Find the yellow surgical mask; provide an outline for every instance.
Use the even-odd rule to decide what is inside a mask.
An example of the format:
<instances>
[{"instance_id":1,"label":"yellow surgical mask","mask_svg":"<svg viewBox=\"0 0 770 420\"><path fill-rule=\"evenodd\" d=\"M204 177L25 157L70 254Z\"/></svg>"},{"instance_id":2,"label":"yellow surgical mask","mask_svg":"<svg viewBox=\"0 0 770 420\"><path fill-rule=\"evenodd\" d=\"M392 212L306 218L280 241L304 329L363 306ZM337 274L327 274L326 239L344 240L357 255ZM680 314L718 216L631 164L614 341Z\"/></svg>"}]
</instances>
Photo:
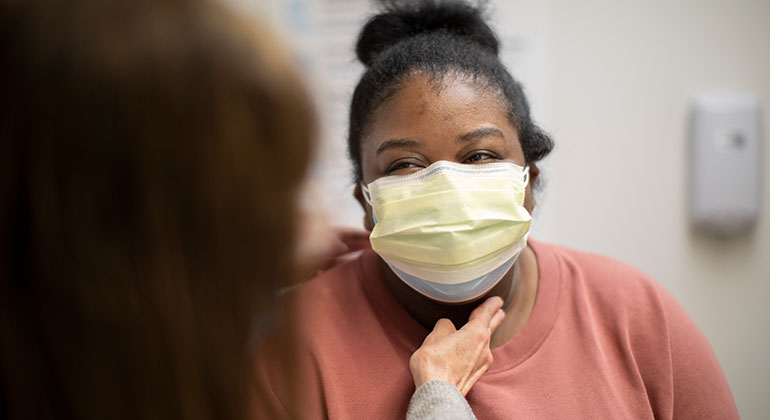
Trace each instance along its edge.
<instances>
[{"instance_id":1,"label":"yellow surgical mask","mask_svg":"<svg viewBox=\"0 0 770 420\"><path fill-rule=\"evenodd\" d=\"M467 301L481 296L494 286L510 268L525 245L532 218L523 205L529 177L529 169L507 162L472 165L438 161L426 168L408 175L382 177L363 187L364 196L372 208L375 224L370 239L373 248L403 281L422 294L435 300L450 302Z\"/></svg>"}]
</instances>

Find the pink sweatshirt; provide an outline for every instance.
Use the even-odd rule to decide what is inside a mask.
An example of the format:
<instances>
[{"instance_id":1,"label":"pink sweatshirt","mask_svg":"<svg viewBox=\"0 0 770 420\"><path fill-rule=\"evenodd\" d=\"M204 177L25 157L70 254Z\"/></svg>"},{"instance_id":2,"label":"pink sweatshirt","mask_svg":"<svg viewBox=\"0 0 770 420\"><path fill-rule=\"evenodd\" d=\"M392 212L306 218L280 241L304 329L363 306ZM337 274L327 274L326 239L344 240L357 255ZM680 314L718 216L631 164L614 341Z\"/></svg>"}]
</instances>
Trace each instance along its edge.
<instances>
[{"instance_id":1,"label":"pink sweatshirt","mask_svg":"<svg viewBox=\"0 0 770 420\"><path fill-rule=\"evenodd\" d=\"M675 300L650 278L628 266L607 258L529 240L538 258L540 280L534 309L525 327L509 342L493 350L494 363L466 397L478 419L738 419L738 414L729 388L710 345ZM332 269L293 292L301 310L299 336L293 357L288 355L280 337L271 337L257 358L257 397L254 408L256 418L281 418L297 404L286 387L285 362L299 370L297 392L307 418L358 419L404 419L414 387L408 365L409 358L429 332L413 319L391 294L379 273L380 258L369 249L355 260Z\"/></svg>"}]
</instances>

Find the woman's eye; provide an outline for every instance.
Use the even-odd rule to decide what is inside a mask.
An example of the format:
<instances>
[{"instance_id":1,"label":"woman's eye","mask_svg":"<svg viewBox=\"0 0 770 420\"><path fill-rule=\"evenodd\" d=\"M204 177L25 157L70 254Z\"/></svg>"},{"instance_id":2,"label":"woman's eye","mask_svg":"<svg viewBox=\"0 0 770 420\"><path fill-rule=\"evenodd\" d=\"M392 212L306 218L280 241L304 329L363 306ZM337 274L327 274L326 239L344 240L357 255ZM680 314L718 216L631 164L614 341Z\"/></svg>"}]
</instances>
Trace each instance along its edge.
<instances>
[{"instance_id":1,"label":"woman's eye","mask_svg":"<svg viewBox=\"0 0 770 420\"><path fill-rule=\"evenodd\" d=\"M491 153L487 152L477 152L472 155L466 159L464 163L473 163L491 159L499 160L499 157Z\"/></svg>"},{"instance_id":2,"label":"woman's eye","mask_svg":"<svg viewBox=\"0 0 770 420\"><path fill-rule=\"evenodd\" d=\"M397 162L390 167L386 170L386 174L390 174L394 172L401 171L405 171L411 169L422 168L422 167L414 163L410 162Z\"/></svg>"}]
</instances>

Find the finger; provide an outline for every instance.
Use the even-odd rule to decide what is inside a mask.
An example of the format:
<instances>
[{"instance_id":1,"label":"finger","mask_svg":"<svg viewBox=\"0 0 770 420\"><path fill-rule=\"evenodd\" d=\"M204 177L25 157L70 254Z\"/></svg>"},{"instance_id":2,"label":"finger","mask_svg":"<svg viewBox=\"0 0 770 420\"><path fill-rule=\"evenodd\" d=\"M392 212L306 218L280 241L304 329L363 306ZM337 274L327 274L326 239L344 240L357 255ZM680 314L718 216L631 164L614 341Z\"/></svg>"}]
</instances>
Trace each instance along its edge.
<instances>
[{"instance_id":1,"label":"finger","mask_svg":"<svg viewBox=\"0 0 770 420\"><path fill-rule=\"evenodd\" d=\"M472 312L469 318L469 323L481 323L485 328L488 327L493 316L498 309L502 307L503 301L500 297L494 296L489 298Z\"/></svg>"},{"instance_id":2,"label":"finger","mask_svg":"<svg viewBox=\"0 0 770 420\"><path fill-rule=\"evenodd\" d=\"M351 252L363 250L367 249L371 247L371 243L368 237L367 238L359 240L346 242L349 248L349 252Z\"/></svg>"},{"instance_id":3,"label":"finger","mask_svg":"<svg viewBox=\"0 0 770 420\"><path fill-rule=\"evenodd\" d=\"M334 259L332 266L337 265L339 265L346 262L354 260L359 257L359 254L355 252L351 252L351 253L344 254L339 256Z\"/></svg>"},{"instance_id":4,"label":"finger","mask_svg":"<svg viewBox=\"0 0 770 420\"><path fill-rule=\"evenodd\" d=\"M504 311L502 309L498 309L493 316L491 322L490 320L489 331L494 332L504 319L506 315Z\"/></svg>"},{"instance_id":5,"label":"finger","mask_svg":"<svg viewBox=\"0 0 770 420\"><path fill-rule=\"evenodd\" d=\"M344 239L369 238L370 232L364 229L352 227L340 226L336 226L332 228L337 236Z\"/></svg>"},{"instance_id":6,"label":"finger","mask_svg":"<svg viewBox=\"0 0 770 420\"><path fill-rule=\"evenodd\" d=\"M444 318L440 318L436 323L431 333L429 333L424 342L428 342L434 340L442 338L457 331L454 325L451 320Z\"/></svg>"},{"instance_id":7,"label":"finger","mask_svg":"<svg viewBox=\"0 0 770 420\"><path fill-rule=\"evenodd\" d=\"M338 255L346 253L350 251L350 248L348 244L340 238L335 236L333 243L329 248L329 253L333 255Z\"/></svg>"},{"instance_id":8,"label":"finger","mask_svg":"<svg viewBox=\"0 0 770 420\"><path fill-rule=\"evenodd\" d=\"M488 369L488 364L482 366L478 369L473 372L469 378L463 383L461 387L457 387L463 395L463 396L467 396L467 394L470 390L481 377Z\"/></svg>"},{"instance_id":9,"label":"finger","mask_svg":"<svg viewBox=\"0 0 770 420\"><path fill-rule=\"evenodd\" d=\"M369 238L370 232L361 229L345 228L336 228L335 232L337 239L346 245L350 251L359 250L369 246L370 242Z\"/></svg>"}]
</instances>

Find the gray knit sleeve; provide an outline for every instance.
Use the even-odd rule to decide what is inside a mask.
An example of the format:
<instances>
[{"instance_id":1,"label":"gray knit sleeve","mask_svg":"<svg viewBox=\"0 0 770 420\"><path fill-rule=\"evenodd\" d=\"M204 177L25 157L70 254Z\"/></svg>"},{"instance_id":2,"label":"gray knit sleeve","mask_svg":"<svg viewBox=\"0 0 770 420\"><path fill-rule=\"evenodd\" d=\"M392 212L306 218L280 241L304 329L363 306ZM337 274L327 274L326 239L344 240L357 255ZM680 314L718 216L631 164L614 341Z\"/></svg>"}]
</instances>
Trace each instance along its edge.
<instances>
[{"instance_id":1,"label":"gray knit sleeve","mask_svg":"<svg viewBox=\"0 0 770 420\"><path fill-rule=\"evenodd\" d=\"M407 420L477 420L466 400L457 388L448 382L439 380L433 380L421 385L415 392L412 397L407 412Z\"/></svg>"}]
</instances>

